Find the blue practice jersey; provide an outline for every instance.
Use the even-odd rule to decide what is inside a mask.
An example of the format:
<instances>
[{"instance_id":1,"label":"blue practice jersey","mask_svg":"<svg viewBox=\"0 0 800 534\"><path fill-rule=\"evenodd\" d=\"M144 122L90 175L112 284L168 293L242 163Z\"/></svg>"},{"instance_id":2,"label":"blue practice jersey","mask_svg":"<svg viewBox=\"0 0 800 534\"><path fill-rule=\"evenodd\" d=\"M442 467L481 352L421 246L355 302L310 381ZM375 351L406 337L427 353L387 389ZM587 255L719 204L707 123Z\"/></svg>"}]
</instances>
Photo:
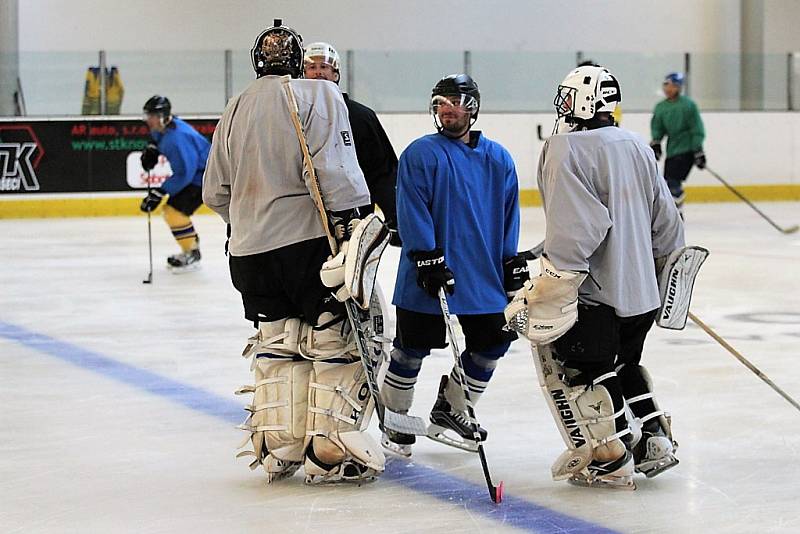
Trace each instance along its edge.
<instances>
[{"instance_id":1,"label":"blue practice jersey","mask_svg":"<svg viewBox=\"0 0 800 534\"><path fill-rule=\"evenodd\" d=\"M176 194L191 184L202 187L202 180L210 148L210 142L190 125L175 116L172 121L175 127L168 126L163 133L154 131L152 135L158 145L158 149L169 161L173 174L160 186L170 195Z\"/></svg>"},{"instance_id":2,"label":"blue practice jersey","mask_svg":"<svg viewBox=\"0 0 800 534\"><path fill-rule=\"evenodd\" d=\"M447 298L453 314L481 314L502 312L508 301L503 285L503 260L516 255L519 235L518 179L512 158L502 146L474 132L479 138L474 148L440 134L427 135L415 141L402 153L399 163L397 182L397 202L398 228L403 244L393 301L396 306L413 311L434 314L441 314L438 302L416 284L417 272L410 253L440 248L444 251L445 261L455 276L455 293Z\"/></svg>"}]
</instances>

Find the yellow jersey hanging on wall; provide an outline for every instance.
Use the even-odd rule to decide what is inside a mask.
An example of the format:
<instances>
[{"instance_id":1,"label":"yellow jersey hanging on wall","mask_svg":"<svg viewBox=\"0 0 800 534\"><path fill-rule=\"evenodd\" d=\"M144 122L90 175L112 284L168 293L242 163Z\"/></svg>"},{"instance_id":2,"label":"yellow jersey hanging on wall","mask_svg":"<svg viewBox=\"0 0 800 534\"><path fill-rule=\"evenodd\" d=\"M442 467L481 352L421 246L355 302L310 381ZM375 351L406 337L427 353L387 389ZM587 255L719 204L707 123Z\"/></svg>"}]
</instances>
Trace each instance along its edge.
<instances>
[{"instance_id":1,"label":"yellow jersey hanging on wall","mask_svg":"<svg viewBox=\"0 0 800 534\"><path fill-rule=\"evenodd\" d=\"M82 109L82 115L101 115L100 98L100 82L101 84L100 67L87 67ZM106 69L106 110L108 115L119 115L124 94L124 88L118 68L114 66Z\"/></svg>"}]
</instances>

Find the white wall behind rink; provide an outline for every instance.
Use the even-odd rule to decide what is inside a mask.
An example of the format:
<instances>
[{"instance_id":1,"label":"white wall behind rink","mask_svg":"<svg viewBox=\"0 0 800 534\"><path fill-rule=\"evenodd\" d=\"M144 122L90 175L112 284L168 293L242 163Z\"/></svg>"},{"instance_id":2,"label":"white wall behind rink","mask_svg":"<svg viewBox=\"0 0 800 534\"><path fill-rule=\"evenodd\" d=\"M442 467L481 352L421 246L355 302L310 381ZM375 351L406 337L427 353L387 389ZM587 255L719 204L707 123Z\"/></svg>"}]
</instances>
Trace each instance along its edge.
<instances>
[{"instance_id":1,"label":"white wall behind rink","mask_svg":"<svg viewBox=\"0 0 800 534\"><path fill-rule=\"evenodd\" d=\"M709 166L728 181L736 185L800 184L800 113L782 112L743 112L713 113L702 113L706 131L705 149ZM553 129L554 114L486 114L480 115L475 128L483 131L486 136L501 143L511 154L515 161L522 189L536 189L536 169L540 150L544 143L537 138L537 125L541 124L543 136L547 136ZM403 149L416 138L435 131L431 116L426 114L381 114L379 117L399 156ZM650 113L623 113L623 126L642 135L647 143L650 139ZM689 178L691 186L722 185L708 173L694 169Z\"/></svg>"}]
</instances>

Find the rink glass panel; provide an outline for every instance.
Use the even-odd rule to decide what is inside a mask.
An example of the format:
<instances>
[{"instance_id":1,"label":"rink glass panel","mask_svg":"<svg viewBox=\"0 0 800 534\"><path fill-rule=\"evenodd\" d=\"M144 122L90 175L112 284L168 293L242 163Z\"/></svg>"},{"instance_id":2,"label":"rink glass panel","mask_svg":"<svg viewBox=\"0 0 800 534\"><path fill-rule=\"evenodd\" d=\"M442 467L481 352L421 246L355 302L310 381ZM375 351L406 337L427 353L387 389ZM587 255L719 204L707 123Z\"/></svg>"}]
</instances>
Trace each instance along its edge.
<instances>
[{"instance_id":1,"label":"rink glass panel","mask_svg":"<svg viewBox=\"0 0 800 534\"><path fill-rule=\"evenodd\" d=\"M622 107L624 112L649 111L662 98L661 83L668 72L686 70L686 55L681 53L659 54L608 52L590 50L545 52L460 50L446 51L393 51L339 50L342 62L340 87L354 98L382 113L427 113L431 88L444 75L468 71L481 87L483 112L551 112L555 87L580 59L590 59L609 68L619 79L622 86ZM255 78L250 62L249 49L231 51L228 83L224 50L143 52L139 51L106 51L106 65L118 67L124 88L121 110L122 115L139 115L143 102L155 93L169 96L176 114L218 114L224 109L226 97L238 94ZM796 54L691 53L689 57L687 92L703 111L786 110L800 107L800 60ZM81 114L87 67L99 65L99 51L47 52L19 51L19 71L28 116L60 116Z\"/></svg>"}]
</instances>

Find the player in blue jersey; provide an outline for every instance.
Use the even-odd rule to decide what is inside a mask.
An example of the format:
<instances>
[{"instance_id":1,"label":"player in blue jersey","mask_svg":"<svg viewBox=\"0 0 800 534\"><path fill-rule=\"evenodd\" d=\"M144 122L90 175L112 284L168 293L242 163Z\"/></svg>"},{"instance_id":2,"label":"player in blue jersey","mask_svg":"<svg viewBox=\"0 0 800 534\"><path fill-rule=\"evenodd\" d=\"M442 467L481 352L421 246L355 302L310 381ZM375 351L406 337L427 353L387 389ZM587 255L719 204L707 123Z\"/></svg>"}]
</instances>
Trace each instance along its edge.
<instances>
[{"instance_id":1,"label":"player in blue jersey","mask_svg":"<svg viewBox=\"0 0 800 534\"><path fill-rule=\"evenodd\" d=\"M412 404L414 389L423 360L433 348L445 348L445 327L437 296L440 288L447 290L450 311L458 317L466 339L466 349L461 355L472 403L484 392L500 357L504 355L515 336L502 330L505 322L503 314L509 295L521 287L528 276L526 261L517 256L519 228L518 181L513 159L503 147L471 129L477 118L480 106L480 95L477 84L465 73L442 78L433 88L430 109L437 131L413 141L400 157L397 184L398 229L403 244L393 301L397 310L396 336L381 394L386 407L401 413L407 412ZM474 446L458 371L454 368L450 375L442 377L437 400L430 416L434 438L447 443L459 442L463 447ZM390 451L409 456L415 436L384 430L382 444ZM486 439L486 430L480 429L481 438Z\"/></svg>"},{"instance_id":2,"label":"player in blue jersey","mask_svg":"<svg viewBox=\"0 0 800 534\"><path fill-rule=\"evenodd\" d=\"M143 119L150 129L153 140L142 153L141 162L145 171L151 171L156 165L161 154L167 158L173 173L160 187L150 190L139 208L146 213L155 210L167 194L169 196L163 213L165 219L182 251L167 258L168 266L173 274L198 269L201 257L197 233L190 218L202 203L202 180L211 143L191 126L179 118L172 115L170 102L165 96L155 95L148 100L143 107Z\"/></svg>"}]
</instances>

